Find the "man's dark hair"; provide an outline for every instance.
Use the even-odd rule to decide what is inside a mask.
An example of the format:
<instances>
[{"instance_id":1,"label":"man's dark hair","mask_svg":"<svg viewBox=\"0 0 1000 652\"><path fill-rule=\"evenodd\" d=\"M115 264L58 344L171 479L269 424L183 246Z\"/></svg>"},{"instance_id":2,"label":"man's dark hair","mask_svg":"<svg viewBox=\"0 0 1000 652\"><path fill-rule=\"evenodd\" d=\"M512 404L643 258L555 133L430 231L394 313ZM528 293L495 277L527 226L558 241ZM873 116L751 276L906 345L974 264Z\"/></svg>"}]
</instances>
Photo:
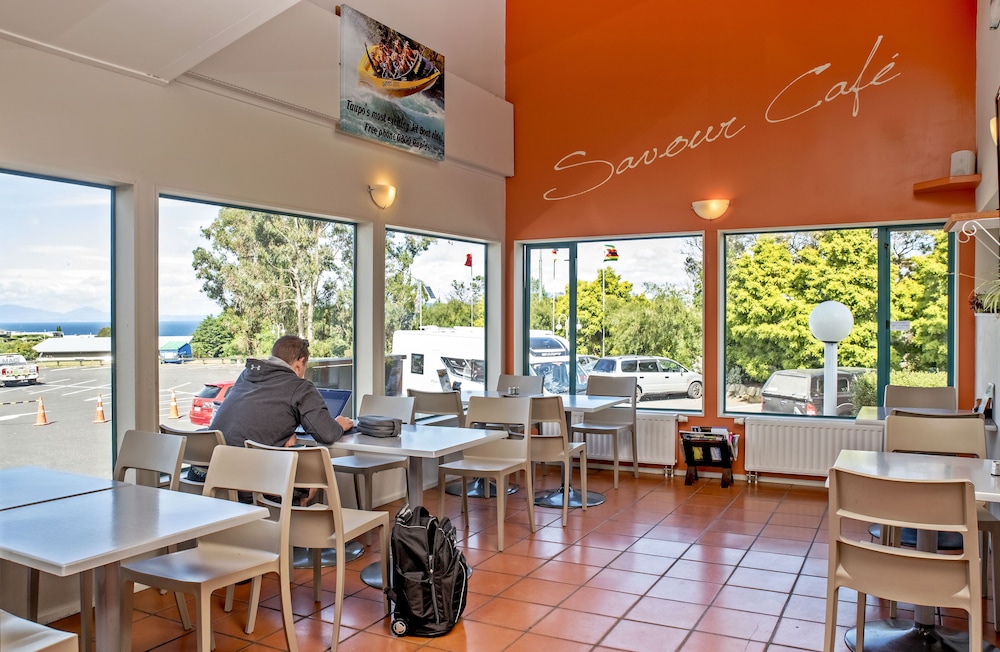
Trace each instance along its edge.
<instances>
[{"instance_id":1,"label":"man's dark hair","mask_svg":"<svg viewBox=\"0 0 1000 652\"><path fill-rule=\"evenodd\" d=\"M308 362L309 354L309 341L294 335L287 335L279 338L274 344L271 351L271 355L279 358L290 364L301 358L305 358Z\"/></svg>"}]
</instances>

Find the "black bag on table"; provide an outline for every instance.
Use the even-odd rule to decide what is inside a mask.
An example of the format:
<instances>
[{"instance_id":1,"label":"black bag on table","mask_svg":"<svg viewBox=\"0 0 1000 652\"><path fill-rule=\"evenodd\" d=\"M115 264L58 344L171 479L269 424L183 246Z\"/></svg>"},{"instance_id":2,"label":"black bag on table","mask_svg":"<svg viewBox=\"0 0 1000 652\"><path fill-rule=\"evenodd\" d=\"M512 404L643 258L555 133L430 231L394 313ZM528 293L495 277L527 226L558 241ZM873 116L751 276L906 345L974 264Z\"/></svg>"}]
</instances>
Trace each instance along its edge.
<instances>
[{"instance_id":1,"label":"black bag on table","mask_svg":"<svg viewBox=\"0 0 1000 652\"><path fill-rule=\"evenodd\" d=\"M356 425L357 430L361 433L366 435L378 437L394 437L400 435L402 423L402 419L377 415L363 415L358 418Z\"/></svg>"},{"instance_id":2,"label":"black bag on table","mask_svg":"<svg viewBox=\"0 0 1000 652\"><path fill-rule=\"evenodd\" d=\"M419 506L412 510L406 504L397 515L391 533L390 554L391 578L386 593L393 605L391 628L396 636L409 635L431 637L447 634L459 620L465 608L468 590L468 566L463 554L458 548L455 528L448 518L442 520L430 515L425 507Z\"/></svg>"}]
</instances>

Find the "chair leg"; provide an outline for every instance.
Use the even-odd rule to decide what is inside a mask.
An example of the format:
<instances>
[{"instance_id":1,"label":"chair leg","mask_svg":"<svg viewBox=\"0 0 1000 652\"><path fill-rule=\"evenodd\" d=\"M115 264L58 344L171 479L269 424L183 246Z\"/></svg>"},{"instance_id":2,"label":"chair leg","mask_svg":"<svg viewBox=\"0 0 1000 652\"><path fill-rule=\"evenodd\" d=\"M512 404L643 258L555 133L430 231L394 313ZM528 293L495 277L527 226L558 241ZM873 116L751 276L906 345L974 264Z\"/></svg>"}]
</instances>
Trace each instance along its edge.
<instances>
[{"instance_id":1,"label":"chair leg","mask_svg":"<svg viewBox=\"0 0 1000 652\"><path fill-rule=\"evenodd\" d=\"M445 487L446 477L444 472L439 472L438 477L438 511L437 511L439 518L444 518L445 496Z\"/></svg>"},{"instance_id":2,"label":"chair leg","mask_svg":"<svg viewBox=\"0 0 1000 652\"><path fill-rule=\"evenodd\" d=\"M33 568L28 568L27 591L27 615L28 619L34 622L38 622L39 594L40 571Z\"/></svg>"},{"instance_id":3,"label":"chair leg","mask_svg":"<svg viewBox=\"0 0 1000 652\"><path fill-rule=\"evenodd\" d=\"M322 549L318 548L311 548L310 553L312 570L313 588L314 603L321 603ZM339 553L337 559L346 559L346 553ZM343 564L338 564L338 567L343 566Z\"/></svg>"},{"instance_id":4,"label":"chair leg","mask_svg":"<svg viewBox=\"0 0 1000 652\"><path fill-rule=\"evenodd\" d=\"M858 591L857 598L856 625L856 650L864 650L865 611L867 599L867 594Z\"/></svg>"},{"instance_id":5,"label":"chair leg","mask_svg":"<svg viewBox=\"0 0 1000 652\"><path fill-rule=\"evenodd\" d=\"M120 652L131 652L132 648L132 618L134 587L134 582L125 579L121 587L120 610L120 637L121 635L120 648Z\"/></svg>"},{"instance_id":6,"label":"chair leg","mask_svg":"<svg viewBox=\"0 0 1000 652\"><path fill-rule=\"evenodd\" d=\"M998 560L997 551L996 531L991 531L987 539L987 546L982 561L985 565L987 559L986 554L988 553L990 561L993 588L994 626L995 631L1000 632L1000 600L997 599L997 583L1000 578L1000 560Z\"/></svg>"},{"instance_id":7,"label":"chair leg","mask_svg":"<svg viewBox=\"0 0 1000 652\"><path fill-rule=\"evenodd\" d=\"M507 475L500 474L496 479L498 530L498 549L501 553L504 549L504 524L506 507L507 487ZM533 501L530 498L529 492L529 505L533 505ZM466 489L463 485L463 495L466 493ZM463 477L463 484L464 486L464 475Z\"/></svg>"},{"instance_id":8,"label":"chair leg","mask_svg":"<svg viewBox=\"0 0 1000 652\"><path fill-rule=\"evenodd\" d=\"M290 589L292 580L291 573L291 560L286 558L281 565L282 572L279 573L279 580L281 607L283 624L288 652L298 652ZM255 579L255 586L259 591L259 583L260 577Z\"/></svg>"},{"instance_id":9,"label":"chair leg","mask_svg":"<svg viewBox=\"0 0 1000 652\"><path fill-rule=\"evenodd\" d=\"M251 586L251 595L248 608L247 621L245 628L245 634L252 634L255 627L255 622L259 604L260 590L262 582L262 576L258 575L252 579Z\"/></svg>"},{"instance_id":10,"label":"chair leg","mask_svg":"<svg viewBox=\"0 0 1000 652\"><path fill-rule=\"evenodd\" d=\"M345 588L346 564L337 563L335 571L336 575L335 599L334 610L334 618L330 644L331 652L336 652L338 648L340 627L342 618L342 610ZM338 537L335 546L338 560L346 558L345 543L342 537Z\"/></svg>"},{"instance_id":11,"label":"chair leg","mask_svg":"<svg viewBox=\"0 0 1000 652\"><path fill-rule=\"evenodd\" d=\"M362 496L359 485L359 473L352 473L354 484L355 495L356 501L356 505L357 509L368 509L365 507L363 507Z\"/></svg>"},{"instance_id":12,"label":"chair leg","mask_svg":"<svg viewBox=\"0 0 1000 652\"><path fill-rule=\"evenodd\" d=\"M586 471L588 462L586 448L585 447L580 450L581 477L582 505L581 510L586 511L587 509L587 475Z\"/></svg>"},{"instance_id":13,"label":"chair leg","mask_svg":"<svg viewBox=\"0 0 1000 652\"><path fill-rule=\"evenodd\" d=\"M381 567L382 575L382 587L389 587L390 583L390 569L389 565L391 540L390 539L390 530L388 527L380 526ZM389 614L391 610L387 591L383 591L383 604L385 614Z\"/></svg>"},{"instance_id":14,"label":"chair leg","mask_svg":"<svg viewBox=\"0 0 1000 652\"><path fill-rule=\"evenodd\" d=\"M182 624L185 631L190 631L193 627L187 607L187 602L184 593L180 592L175 592L175 600Z\"/></svg>"},{"instance_id":15,"label":"chair leg","mask_svg":"<svg viewBox=\"0 0 1000 652\"><path fill-rule=\"evenodd\" d=\"M618 438L617 432L612 437L613 465L613 488L617 490L619 486L619 461Z\"/></svg>"},{"instance_id":16,"label":"chair leg","mask_svg":"<svg viewBox=\"0 0 1000 652\"><path fill-rule=\"evenodd\" d=\"M526 476L525 483L527 506L530 530L534 534L537 528L536 523L534 498L533 479L530 474L525 473ZM564 497L568 492L568 484L564 493ZM527 464L525 467L525 471L527 471Z\"/></svg>"},{"instance_id":17,"label":"chair leg","mask_svg":"<svg viewBox=\"0 0 1000 652\"><path fill-rule=\"evenodd\" d=\"M196 607L197 613L196 620L197 648L198 652L210 652L213 648L212 626L211 615L211 594L203 583L196 595Z\"/></svg>"},{"instance_id":18,"label":"chair leg","mask_svg":"<svg viewBox=\"0 0 1000 652\"><path fill-rule=\"evenodd\" d=\"M634 428L631 432L631 443L633 462L633 474L635 479L638 479L639 475L638 459L637 442L637 436Z\"/></svg>"}]
</instances>

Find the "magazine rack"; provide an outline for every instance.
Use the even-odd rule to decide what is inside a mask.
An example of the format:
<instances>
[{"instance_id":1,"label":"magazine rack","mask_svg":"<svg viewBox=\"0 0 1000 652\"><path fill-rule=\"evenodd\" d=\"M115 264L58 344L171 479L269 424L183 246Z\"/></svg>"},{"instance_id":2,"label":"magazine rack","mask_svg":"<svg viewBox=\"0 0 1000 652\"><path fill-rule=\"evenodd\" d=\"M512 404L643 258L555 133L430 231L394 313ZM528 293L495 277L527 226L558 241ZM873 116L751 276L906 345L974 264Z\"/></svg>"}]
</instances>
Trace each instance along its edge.
<instances>
[{"instance_id":1,"label":"magazine rack","mask_svg":"<svg viewBox=\"0 0 1000 652\"><path fill-rule=\"evenodd\" d=\"M698 467L705 467L722 468L721 487L726 488L732 485L732 462L735 456L736 439L731 442L728 434L723 434L704 432L690 432L680 431L686 467L685 485L692 485L698 478Z\"/></svg>"}]
</instances>

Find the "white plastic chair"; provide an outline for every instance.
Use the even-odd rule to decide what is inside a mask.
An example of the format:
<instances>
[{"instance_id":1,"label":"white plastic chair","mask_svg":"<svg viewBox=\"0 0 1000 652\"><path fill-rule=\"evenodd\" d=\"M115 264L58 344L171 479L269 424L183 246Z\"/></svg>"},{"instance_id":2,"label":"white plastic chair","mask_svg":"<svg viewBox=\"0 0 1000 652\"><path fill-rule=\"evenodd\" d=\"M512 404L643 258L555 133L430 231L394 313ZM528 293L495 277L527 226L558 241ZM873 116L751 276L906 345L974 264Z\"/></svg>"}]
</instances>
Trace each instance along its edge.
<instances>
[{"instance_id":1,"label":"white plastic chair","mask_svg":"<svg viewBox=\"0 0 1000 652\"><path fill-rule=\"evenodd\" d=\"M581 479L581 488L584 498L587 494L587 457L586 442L569 442L562 396L531 398L531 422L557 424L559 435L545 435L540 433L529 438L531 470L533 476L535 464L547 462L561 463L563 469L562 492L563 496L562 513L562 526L566 527L568 520L569 499L573 457L580 457ZM582 502L582 509L587 510L587 502L585 498Z\"/></svg>"},{"instance_id":2,"label":"white plastic chair","mask_svg":"<svg viewBox=\"0 0 1000 652\"><path fill-rule=\"evenodd\" d=\"M76 634L55 629L16 616L0 609L0 649L4 652L78 652L78 638Z\"/></svg>"},{"instance_id":3,"label":"white plastic chair","mask_svg":"<svg viewBox=\"0 0 1000 652\"><path fill-rule=\"evenodd\" d=\"M223 433L218 430L208 430L186 431L160 424L159 429L162 434L181 436L188 438L184 453L183 463L190 467L207 468L215 446L226 445ZM180 479L180 491L201 495L204 487L204 482L191 479L186 472Z\"/></svg>"},{"instance_id":4,"label":"white plastic chair","mask_svg":"<svg viewBox=\"0 0 1000 652\"><path fill-rule=\"evenodd\" d=\"M134 430L127 430L124 435L117 455L114 473L114 480L124 481L129 470L155 473L156 480L144 484L159 486L161 476L168 475L167 489L177 491L180 478L180 470L186 442L184 437L167 437L161 434ZM80 608L81 650L93 650L93 617L94 571L80 572ZM29 569L29 601L28 615L31 620L38 621L38 611L40 570ZM190 629L190 621L183 595L176 594L176 603L185 629Z\"/></svg>"},{"instance_id":5,"label":"white plastic chair","mask_svg":"<svg viewBox=\"0 0 1000 652\"><path fill-rule=\"evenodd\" d=\"M494 480L497 486L498 550L504 551L504 525L507 496L507 477L525 470L528 516L531 532L535 532L534 505L528 447L529 437L517 437L488 442L466 450L463 459L440 463L438 467L438 491L439 497L438 514L444 513L446 479L448 475L461 477L462 512L466 517L466 527L468 527L468 478L482 478ZM487 424L504 424L521 426L527 433L530 422L530 398L491 398L474 396L470 399L465 421L467 427L480 427Z\"/></svg>"},{"instance_id":6,"label":"white plastic chair","mask_svg":"<svg viewBox=\"0 0 1000 652\"><path fill-rule=\"evenodd\" d=\"M957 388L952 386L932 387L917 387L894 385L887 385L884 392L883 405L888 408L926 408L957 409Z\"/></svg>"},{"instance_id":7,"label":"white plastic chair","mask_svg":"<svg viewBox=\"0 0 1000 652\"><path fill-rule=\"evenodd\" d=\"M293 485L298 488L316 489L323 493L325 501L303 506L292 505L289 536L291 545L311 549L312 558L314 602L320 602L321 588L321 550L331 548L336 549L336 591L334 609L334 626L331 638L331 648L333 652L337 650L345 590L346 564L338 561L346 558L345 543L376 529L380 529L382 586L389 586L389 514L383 511L366 511L347 508L342 506L329 452L326 447L289 448L272 447L248 440L245 444L247 448L273 451L277 454L295 452L299 457ZM264 498L263 502L272 510L278 510L281 506ZM389 613L388 598L383 594L385 613Z\"/></svg>"},{"instance_id":8,"label":"white plastic chair","mask_svg":"<svg viewBox=\"0 0 1000 652\"><path fill-rule=\"evenodd\" d=\"M836 650L838 591L841 587L857 590L856 613L856 650L864 650L864 620L867 595L919 605L934 605L965 610L969 616L968 650L982 649L982 615L979 556L976 550L977 518L973 484L965 480L903 480L866 475L832 467L829 476L829 561L826 600L825 650ZM957 533L965 542L960 554L919 551L857 540L856 521L889 523L901 527Z\"/></svg>"},{"instance_id":9,"label":"white plastic chair","mask_svg":"<svg viewBox=\"0 0 1000 652\"><path fill-rule=\"evenodd\" d=\"M497 391L504 393L511 387L517 387L521 395L535 394L542 395L543 391L544 376L501 374L497 383Z\"/></svg>"},{"instance_id":10,"label":"white plastic chair","mask_svg":"<svg viewBox=\"0 0 1000 652\"><path fill-rule=\"evenodd\" d=\"M278 574L281 608L286 642L289 652L297 652L290 588L291 575L290 518L294 476L297 459L296 452L281 453L219 445L213 452L205 484L205 496L231 496L234 491L254 492L258 501L261 494L279 496L283 502L277 511L277 520L263 519L198 538L197 547L121 565L120 573L123 581L122 596L122 639L127 645L131 638L133 587L136 582L169 590L194 594L197 607L198 652L209 652L212 647L211 595L214 591L252 578L251 595L246 632L252 633L258 605L262 575L273 572Z\"/></svg>"},{"instance_id":11,"label":"white plastic chair","mask_svg":"<svg viewBox=\"0 0 1000 652\"><path fill-rule=\"evenodd\" d=\"M636 378L629 376L613 376L591 375L586 388L586 395L605 396L621 396L630 398L627 406L609 408L585 415L584 421L572 425L571 432L575 442L579 434L585 442L588 434L612 436L613 470L613 485L616 490L619 485L619 437L630 432L634 477L638 479L638 458L636 428Z\"/></svg>"},{"instance_id":12,"label":"white plastic chair","mask_svg":"<svg viewBox=\"0 0 1000 652\"><path fill-rule=\"evenodd\" d=\"M407 395L414 398L414 405L415 419L422 415L429 416L446 415L455 415L459 427L464 427L464 412L460 391L433 392L409 389Z\"/></svg>"},{"instance_id":13,"label":"white plastic chair","mask_svg":"<svg viewBox=\"0 0 1000 652\"><path fill-rule=\"evenodd\" d=\"M404 487L408 486L408 474L409 458L404 456L358 453L332 458L333 468L339 472L352 474L353 478L357 509L368 510L373 509L373 494L372 490L374 474L393 469L403 469L405 483ZM408 424L413 422L414 399L410 397L374 395L366 394L362 398L358 416L369 415L378 415L398 418ZM360 491L359 482L360 478L364 479L364 494Z\"/></svg>"}]
</instances>

